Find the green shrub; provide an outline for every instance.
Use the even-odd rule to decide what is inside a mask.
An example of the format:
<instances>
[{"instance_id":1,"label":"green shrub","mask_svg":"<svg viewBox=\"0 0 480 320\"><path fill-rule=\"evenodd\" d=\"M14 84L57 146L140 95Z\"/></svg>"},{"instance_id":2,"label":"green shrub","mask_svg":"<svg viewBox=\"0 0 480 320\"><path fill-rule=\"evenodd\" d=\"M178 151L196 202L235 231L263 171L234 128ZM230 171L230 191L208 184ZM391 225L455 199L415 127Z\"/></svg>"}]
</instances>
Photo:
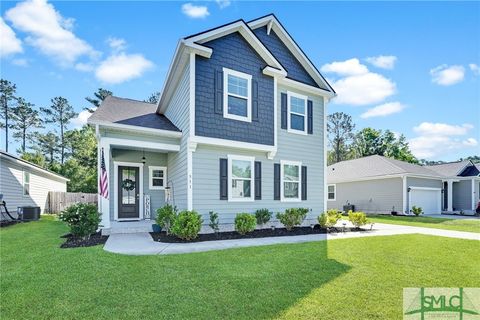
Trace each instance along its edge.
<instances>
[{"instance_id":1,"label":"green shrub","mask_svg":"<svg viewBox=\"0 0 480 320\"><path fill-rule=\"evenodd\" d=\"M351 210L348 212L348 216L351 223L357 228L359 228L364 225L368 223L368 221L365 213L363 212L352 212Z\"/></svg>"},{"instance_id":2,"label":"green shrub","mask_svg":"<svg viewBox=\"0 0 480 320\"><path fill-rule=\"evenodd\" d=\"M420 207L412 206L411 212L414 214L416 215L414 216L418 216L422 214L423 214L423 209Z\"/></svg>"},{"instance_id":3,"label":"green shrub","mask_svg":"<svg viewBox=\"0 0 480 320\"><path fill-rule=\"evenodd\" d=\"M255 230L256 224L256 219L255 215L247 213L240 213L236 215L234 223L235 223L235 230L242 235L243 235L254 230Z\"/></svg>"},{"instance_id":4,"label":"green shrub","mask_svg":"<svg viewBox=\"0 0 480 320\"><path fill-rule=\"evenodd\" d=\"M167 235L171 232L171 227L173 224L177 216L177 208L169 204L167 204L157 210L157 213L156 222L161 228L165 230Z\"/></svg>"},{"instance_id":5,"label":"green shrub","mask_svg":"<svg viewBox=\"0 0 480 320\"><path fill-rule=\"evenodd\" d=\"M288 208L290 209L286 209L284 213L277 213L276 217L285 227L286 229L290 231L291 229L297 225L301 225L301 224L304 220L309 210L310 209L304 208Z\"/></svg>"},{"instance_id":6,"label":"green shrub","mask_svg":"<svg viewBox=\"0 0 480 320\"><path fill-rule=\"evenodd\" d=\"M326 228L328 219L327 220L327 215L325 213L321 213L317 218L318 222L320 226L320 227L325 228Z\"/></svg>"},{"instance_id":7,"label":"green shrub","mask_svg":"<svg viewBox=\"0 0 480 320\"><path fill-rule=\"evenodd\" d=\"M209 214L209 223L210 229L211 227L216 234L219 230L219 222L218 213L214 212L215 211L210 211Z\"/></svg>"},{"instance_id":8,"label":"green shrub","mask_svg":"<svg viewBox=\"0 0 480 320\"><path fill-rule=\"evenodd\" d=\"M267 209L258 209L257 211L256 209L255 215L257 223L257 224L261 225L265 224L270 221L270 220L272 216L272 212L271 212Z\"/></svg>"},{"instance_id":9,"label":"green shrub","mask_svg":"<svg viewBox=\"0 0 480 320\"><path fill-rule=\"evenodd\" d=\"M317 217L318 221L321 227L326 228L330 228L334 226L342 217L342 215L338 210L334 209L331 209L326 212L327 213L323 213Z\"/></svg>"},{"instance_id":10,"label":"green shrub","mask_svg":"<svg viewBox=\"0 0 480 320\"><path fill-rule=\"evenodd\" d=\"M101 216L97 209L97 206L94 204L82 203L77 203L67 208L59 214L59 219L67 223L70 228L71 235L85 239L88 239L92 233L94 233L98 228L101 220Z\"/></svg>"},{"instance_id":11,"label":"green shrub","mask_svg":"<svg viewBox=\"0 0 480 320\"><path fill-rule=\"evenodd\" d=\"M200 231L203 221L200 214L195 211L184 210L179 213L175 219L171 227L171 233L180 238L186 240L190 240L195 239Z\"/></svg>"}]
</instances>

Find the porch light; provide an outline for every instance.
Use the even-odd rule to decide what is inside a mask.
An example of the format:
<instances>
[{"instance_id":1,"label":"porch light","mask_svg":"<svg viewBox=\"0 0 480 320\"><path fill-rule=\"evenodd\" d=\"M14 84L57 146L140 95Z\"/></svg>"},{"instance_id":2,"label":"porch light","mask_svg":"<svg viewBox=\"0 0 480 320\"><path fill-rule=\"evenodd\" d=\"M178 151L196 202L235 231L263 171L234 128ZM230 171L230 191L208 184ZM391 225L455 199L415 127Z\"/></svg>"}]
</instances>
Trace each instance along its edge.
<instances>
[{"instance_id":1,"label":"porch light","mask_svg":"<svg viewBox=\"0 0 480 320\"><path fill-rule=\"evenodd\" d=\"M145 164L146 162L145 153L143 149L142 163Z\"/></svg>"}]
</instances>

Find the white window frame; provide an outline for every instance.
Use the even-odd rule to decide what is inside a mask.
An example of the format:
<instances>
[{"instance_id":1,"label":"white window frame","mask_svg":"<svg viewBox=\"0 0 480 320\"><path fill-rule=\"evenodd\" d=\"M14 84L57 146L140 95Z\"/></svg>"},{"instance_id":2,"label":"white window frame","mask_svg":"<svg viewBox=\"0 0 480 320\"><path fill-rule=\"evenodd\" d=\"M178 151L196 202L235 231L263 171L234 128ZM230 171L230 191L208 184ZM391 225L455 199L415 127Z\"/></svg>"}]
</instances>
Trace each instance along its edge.
<instances>
[{"instance_id":1,"label":"white window frame","mask_svg":"<svg viewBox=\"0 0 480 320\"><path fill-rule=\"evenodd\" d=\"M168 180L167 179L167 167L161 166L149 166L149 189L152 190L164 190ZM163 170L164 173L163 180L164 181L163 186L154 186L153 183L153 170ZM161 178L156 178L159 179Z\"/></svg>"},{"instance_id":2,"label":"white window frame","mask_svg":"<svg viewBox=\"0 0 480 320\"><path fill-rule=\"evenodd\" d=\"M307 135L308 115L308 96L307 96L290 91L287 91L287 131L292 133L304 135ZM296 113L291 111L291 97L295 97L299 99L301 99L305 101L305 114ZM304 131L300 130L294 129L291 128L291 114L295 114L304 117Z\"/></svg>"},{"instance_id":3,"label":"white window frame","mask_svg":"<svg viewBox=\"0 0 480 320\"><path fill-rule=\"evenodd\" d=\"M281 194L281 201L284 202L301 202L302 186L302 162L296 161L290 161L282 160L280 161L281 169L280 176L281 184L280 188ZM298 197L296 198L285 198L284 193L284 165L291 165L298 166L299 170L299 178L298 185L299 183L298 193Z\"/></svg>"},{"instance_id":4,"label":"white window frame","mask_svg":"<svg viewBox=\"0 0 480 320\"><path fill-rule=\"evenodd\" d=\"M253 202L255 198L254 199L255 191L255 168L254 164L255 160L255 157L244 156L234 155L227 155L228 161L228 202ZM251 185L251 192L250 197L246 198L234 198L232 195L232 182L233 178L232 173L232 164L233 160L246 161L250 161L251 165L251 179L250 177ZM246 180L248 179L243 179Z\"/></svg>"},{"instance_id":5,"label":"white window frame","mask_svg":"<svg viewBox=\"0 0 480 320\"><path fill-rule=\"evenodd\" d=\"M23 170L22 177L22 192L23 196L28 197L26 196L31 196L31 175L29 171ZM28 185L28 194L25 193L25 186ZM26 175L28 175L28 184L26 181Z\"/></svg>"},{"instance_id":6,"label":"white window frame","mask_svg":"<svg viewBox=\"0 0 480 320\"><path fill-rule=\"evenodd\" d=\"M252 84L251 86L252 79L252 75L226 68L223 68L223 114L224 118L248 122L251 122L252 114ZM246 97L235 94L228 92L228 76L230 75L248 80L247 81L247 117L231 114L228 111L228 96L231 96L243 99Z\"/></svg>"},{"instance_id":7,"label":"white window frame","mask_svg":"<svg viewBox=\"0 0 480 320\"><path fill-rule=\"evenodd\" d=\"M336 201L336 184L328 184L327 187L327 201ZM334 193L334 198L332 199L329 198L329 193L330 193L328 189L330 188L328 187L330 187L333 186L334 188L333 195Z\"/></svg>"}]
</instances>

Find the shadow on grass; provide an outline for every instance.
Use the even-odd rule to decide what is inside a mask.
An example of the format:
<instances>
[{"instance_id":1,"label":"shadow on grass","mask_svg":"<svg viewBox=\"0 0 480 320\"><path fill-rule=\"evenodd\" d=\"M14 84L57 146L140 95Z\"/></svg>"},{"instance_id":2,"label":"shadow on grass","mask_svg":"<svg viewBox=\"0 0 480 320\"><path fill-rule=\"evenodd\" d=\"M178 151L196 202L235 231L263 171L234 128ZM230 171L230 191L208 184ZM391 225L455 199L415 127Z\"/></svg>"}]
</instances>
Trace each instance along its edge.
<instances>
[{"instance_id":1,"label":"shadow on grass","mask_svg":"<svg viewBox=\"0 0 480 320\"><path fill-rule=\"evenodd\" d=\"M124 256L104 252L100 246L67 250L59 249L61 235L68 230L58 221L41 221L23 225L14 226L2 233L1 254L2 261L1 278L2 292L7 296L16 297L12 303L2 305L2 314L7 318L104 318L233 319L272 318L294 305L313 290L322 286L348 271L349 266L327 258L327 241L306 244L257 247L171 256ZM29 308L25 308L22 301L29 301Z\"/></svg>"}]
</instances>

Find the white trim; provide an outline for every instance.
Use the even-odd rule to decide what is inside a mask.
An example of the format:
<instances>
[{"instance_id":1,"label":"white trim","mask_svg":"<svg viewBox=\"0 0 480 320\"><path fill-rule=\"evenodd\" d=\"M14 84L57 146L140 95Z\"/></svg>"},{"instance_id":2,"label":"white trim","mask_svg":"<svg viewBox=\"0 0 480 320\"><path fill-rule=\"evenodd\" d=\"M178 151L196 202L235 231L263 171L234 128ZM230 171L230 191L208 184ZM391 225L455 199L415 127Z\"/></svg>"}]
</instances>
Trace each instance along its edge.
<instances>
[{"instance_id":1,"label":"white trim","mask_svg":"<svg viewBox=\"0 0 480 320\"><path fill-rule=\"evenodd\" d=\"M327 187L327 201L336 201L336 184L328 184ZM331 186L335 187L334 188L334 192L333 190L334 196L334 198L333 199L329 199L328 196L328 195L330 192L329 193L328 188Z\"/></svg>"},{"instance_id":2,"label":"white trim","mask_svg":"<svg viewBox=\"0 0 480 320\"><path fill-rule=\"evenodd\" d=\"M50 176L60 179L66 182L70 181L71 180L60 175L55 173L39 167L30 163L25 160L16 157L10 154L0 150L0 158L5 158L7 161L11 161L21 166L25 166L29 168Z\"/></svg>"},{"instance_id":3,"label":"white trim","mask_svg":"<svg viewBox=\"0 0 480 320\"><path fill-rule=\"evenodd\" d=\"M266 66L262 71L263 74L273 77L277 77L284 78L288 75L287 74L284 70L280 70L275 68L269 67L271 66Z\"/></svg>"},{"instance_id":4,"label":"white trim","mask_svg":"<svg viewBox=\"0 0 480 320\"><path fill-rule=\"evenodd\" d=\"M328 207L327 200L328 196L327 183L327 177L328 173L327 166L328 161L327 158L327 116L328 112L327 111L327 107L328 99L325 97L323 97L323 131L322 129L323 137L323 160L324 162L322 167L323 173L323 202L324 206L323 211L326 211Z\"/></svg>"},{"instance_id":5,"label":"white trim","mask_svg":"<svg viewBox=\"0 0 480 320\"><path fill-rule=\"evenodd\" d=\"M228 160L228 168L227 166L228 174L228 202L253 202L255 198L254 199L255 191L255 157L244 156L236 155L229 155L227 156ZM232 173L232 161L234 160L245 161L249 161L251 166L250 188L250 197L246 198L233 198L232 193L232 182L233 178ZM245 178L244 180L249 180ZM239 178L235 180L240 180Z\"/></svg>"},{"instance_id":6,"label":"white trim","mask_svg":"<svg viewBox=\"0 0 480 320\"><path fill-rule=\"evenodd\" d=\"M101 226L106 229L110 228L111 221L110 214L110 200L113 195L111 184L111 172L110 168L111 150L109 144L105 143L104 138L100 138L98 142L99 148L98 165L97 169L98 173L97 187L99 185L101 174L101 150L103 147L104 155L104 159L106 168L109 190L109 195L107 199L99 195L98 197L99 201L99 205L102 215Z\"/></svg>"},{"instance_id":7,"label":"white trim","mask_svg":"<svg viewBox=\"0 0 480 320\"><path fill-rule=\"evenodd\" d=\"M107 137L103 137L102 140L103 143L113 146L122 146L135 148L140 149L160 150L176 152L180 151L180 145L154 142L137 140L118 138Z\"/></svg>"},{"instance_id":8,"label":"white trim","mask_svg":"<svg viewBox=\"0 0 480 320\"><path fill-rule=\"evenodd\" d=\"M301 196L302 192L302 162L296 161L281 160L280 163L281 168L280 177L281 186L280 187L281 197L281 201L284 202L301 202L302 200ZM298 190L298 198L285 198L284 195L284 165L289 165L298 166L299 171Z\"/></svg>"},{"instance_id":9,"label":"white trim","mask_svg":"<svg viewBox=\"0 0 480 320\"><path fill-rule=\"evenodd\" d=\"M241 72L223 67L223 117L225 118L247 122L251 122L252 116L252 75ZM228 96L231 96L247 100L247 117L228 113ZM247 97L228 92L228 76L231 75L242 79L247 80Z\"/></svg>"},{"instance_id":10,"label":"white trim","mask_svg":"<svg viewBox=\"0 0 480 320\"><path fill-rule=\"evenodd\" d=\"M475 179L472 179L471 182L471 186L472 192L471 196L472 202L472 211L475 212L476 208L475 186Z\"/></svg>"},{"instance_id":11,"label":"white trim","mask_svg":"<svg viewBox=\"0 0 480 320\"><path fill-rule=\"evenodd\" d=\"M195 135L195 95L196 95L195 76L196 67L195 60L195 54L191 52L189 62L190 65L189 68L189 136L191 137Z\"/></svg>"},{"instance_id":12,"label":"white trim","mask_svg":"<svg viewBox=\"0 0 480 320\"><path fill-rule=\"evenodd\" d=\"M277 147L273 146L251 143L217 138L213 138L200 136L194 136L191 140L191 142L202 144L218 146L234 148L241 149L257 151L264 152L277 152Z\"/></svg>"},{"instance_id":13,"label":"white trim","mask_svg":"<svg viewBox=\"0 0 480 320\"><path fill-rule=\"evenodd\" d=\"M278 101L279 97L277 97L278 91L278 82L276 77L274 77L274 99L273 103L274 111L274 147L277 147L278 143ZM275 156L274 154L272 158Z\"/></svg>"},{"instance_id":14,"label":"white trim","mask_svg":"<svg viewBox=\"0 0 480 320\"><path fill-rule=\"evenodd\" d=\"M139 133L145 133L153 135L160 136L175 138L179 138L182 137L182 132L176 131L165 130L161 129L147 128L139 126L130 125L114 123L105 121L86 121L91 125L97 125L103 128L117 129L122 131Z\"/></svg>"},{"instance_id":15,"label":"white trim","mask_svg":"<svg viewBox=\"0 0 480 320\"><path fill-rule=\"evenodd\" d=\"M453 212L453 180L447 180L447 211Z\"/></svg>"},{"instance_id":16,"label":"white trim","mask_svg":"<svg viewBox=\"0 0 480 320\"><path fill-rule=\"evenodd\" d=\"M308 105L307 107L308 101L308 96L307 96L290 91L287 91L287 131L291 133L303 135L307 135L308 115ZM304 100L305 101L304 110L304 114L302 114L295 112L291 111L291 97L293 97ZM293 114L304 117L304 129L303 131L291 128L291 114Z\"/></svg>"},{"instance_id":17,"label":"white trim","mask_svg":"<svg viewBox=\"0 0 480 320\"><path fill-rule=\"evenodd\" d=\"M420 187L410 186L409 188L412 190L424 190L437 191L441 191L442 188L428 187Z\"/></svg>"},{"instance_id":18,"label":"white trim","mask_svg":"<svg viewBox=\"0 0 480 320\"><path fill-rule=\"evenodd\" d=\"M292 79L283 77L279 77L279 83L286 86L290 87L294 89L304 91L310 94L317 95L319 95L330 99L336 96L333 93L320 88L315 87Z\"/></svg>"},{"instance_id":19,"label":"white trim","mask_svg":"<svg viewBox=\"0 0 480 320\"><path fill-rule=\"evenodd\" d=\"M131 220L142 220L144 215L143 212L144 194L143 191L143 171L144 163L127 162L119 161L114 161L114 179L113 192L114 196L113 200L114 204L114 220L118 221ZM118 166L125 166L138 167L139 169L139 211L139 218L127 218L123 219L118 217Z\"/></svg>"},{"instance_id":20,"label":"white trim","mask_svg":"<svg viewBox=\"0 0 480 320\"><path fill-rule=\"evenodd\" d=\"M417 178L433 180L441 180L446 181L444 177L425 176L421 175L414 175L402 173L385 175L374 176L364 177L346 180L337 179L337 180L330 181L328 182L335 183L345 183L361 181L378 180L382 179L399 178L405 177L412 178Z\"/></svg>"},{"instance_id":21,"label":"white trim","mask_svg":"<svg viewBox=\"0 0 480 320\"><path fill-rule=\"evenodd\" d=\"M193 156L191 148L188 148L187 151L187 210L193 210Z\"/></svg>"},{"instance_id":22,"label":"white trim","mask_svg":"<svg viewBox=\"0 0 480 320\"><path fill-rule=\"evenodd\" d=\"M407 178L406 176L402 176L402 190L403 188L402 195L402 213L407 214Z\"/></svg>"},{"instance_id":23,"label":"white trim","mask_svg":"<svg viewBox=\"0 0 480 320\"><path fill-rule=\"evenodd\" d=\"M412 205L411 196L412 192L411 192L413 190L419 190L434 191L438 191L437 194L437 205L439 212L437 213L441 213L443 211L442 206L442 194L441 192L442 188L421 187L420 187L408 187L412 190L408 193L408 210L410 211L413 206Z\"/></svg>"},{"instance_id":24,"label":"white trim","mask_svg":"<svg viewBox=\"0 0 480 320\"><path fill-rule=\"evenodd\" d=\"M164 190L168 180L167 171L167 167L163 166L148 166L149 170L149 189L152 190ZM163 186L153 186L153 180L152 182L153 174L153 170L162 170L163 172L163 178L155 178L158 179L162 179L163 181Z\"/></svg>"}]
</instances>

